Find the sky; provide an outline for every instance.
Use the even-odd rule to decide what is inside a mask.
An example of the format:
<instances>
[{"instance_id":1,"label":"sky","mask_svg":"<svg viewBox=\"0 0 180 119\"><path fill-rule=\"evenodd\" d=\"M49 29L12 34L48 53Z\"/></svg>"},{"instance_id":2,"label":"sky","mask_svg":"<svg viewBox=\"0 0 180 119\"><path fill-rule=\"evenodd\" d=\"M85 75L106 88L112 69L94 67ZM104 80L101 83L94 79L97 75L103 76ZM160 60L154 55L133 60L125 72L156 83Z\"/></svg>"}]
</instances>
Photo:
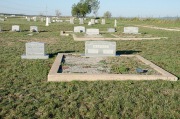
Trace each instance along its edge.
<instances>
[{"instance_id":1,"label":"sky","mask_svg":"<svg viewBox=\"0 0 180 119\"><path fill-rule=\"evenodd\" d=\"M112 15L112 17L175 17L180 16L180 0L99 0L100 2L100 8L98 12L98 16L103 16L103 15L106 11L110 11ZM63 17L64 16L71 16L71 8L74 3L77 3L81 0L0 0L0 13L24 14L31 15L39 15L40 13L46 15L46 5L47 7L47 15L55 15L55 10L57 10L61 11ZM93 16L93 14L91 14L87 16Z\"/></svg>"}]
</instances>

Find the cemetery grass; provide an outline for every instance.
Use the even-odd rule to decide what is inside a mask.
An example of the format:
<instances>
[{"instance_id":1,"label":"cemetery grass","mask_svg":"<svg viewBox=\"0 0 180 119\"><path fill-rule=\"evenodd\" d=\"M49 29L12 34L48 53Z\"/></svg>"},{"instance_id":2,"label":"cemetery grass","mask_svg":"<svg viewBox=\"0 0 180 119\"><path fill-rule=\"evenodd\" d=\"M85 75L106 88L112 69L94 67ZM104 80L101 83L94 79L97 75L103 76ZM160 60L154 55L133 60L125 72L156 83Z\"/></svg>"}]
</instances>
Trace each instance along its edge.
<instances>
[{"instance_id":1,"label":"cemetery grass","mask_svg":"<svg viewBox=\"0 0 180 119\"><path fill-rule=\"evenodd\" d=\"M44 27L44 23L37 22L38 26L42 31L38 34L35 33L33 36L27 36L30 24L36 25L34 22L28 23L24 21L15 20L13 22L9 21L0 24L6 30L10 30L13 23L20 24L20 26L24 31L17 33L6 31L0 34L0 112L0 118L91 118L105 118L109 119L124 118L180 118L180 88L180 81L174 82L156 80L158 81L106 81L84 82L75 81L71 82L47 82L47 76L57 54L58 53L84 53L84 42L75 42L71 36L67 37L59 37L60 30L72 31L74 26L67 23L56 23L52 24L48 27ZM140 32L147 32L147 34L164 37L170 37L168 39L141 41L116 41L117 45L117 53L124 54L139 54L149 60L180 78L180 32L174 32L158 30L146 28L140 28ZM25 52L25 43L30 41L36 41L45 42L46 53L51 57L47 60L23 60L19 57ZM119 20L117 30L122 33L123 27L129 24L136 24L136 21L123 21L121 25ZM107 20L107 25L96 25L102 30L106 30L106 27L113 27L113 20ZM168 26L173 26L174 22L170 22ZM154 23L162 25L161 23ZM148 21L146 24L150 24Z\"/></svg>"}]
</instances>

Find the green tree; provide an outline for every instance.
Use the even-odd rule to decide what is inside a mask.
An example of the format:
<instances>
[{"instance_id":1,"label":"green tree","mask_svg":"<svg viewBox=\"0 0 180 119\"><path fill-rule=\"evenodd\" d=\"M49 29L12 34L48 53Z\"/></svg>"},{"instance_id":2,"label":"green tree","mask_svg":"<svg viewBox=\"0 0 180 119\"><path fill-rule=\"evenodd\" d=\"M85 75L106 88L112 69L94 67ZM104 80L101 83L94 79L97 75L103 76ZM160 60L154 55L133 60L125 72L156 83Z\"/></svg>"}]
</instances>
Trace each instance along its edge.
<instances>
[{"instance_id":1,"label":"green tree","mask_svg":"<svg viewBox=\"0 0 180 119\"><path fill-rule=\"evenodd\" d=\"M86 1L91 7L91 9L93 13L95 16L96 18L97 16L97 14L100 7L100 1L96 0L86 0Z\"/></svg>"},{"instance_id":2,"label":"green tree","mask_svg":"<svg viewBox=\"0 0 180 119\"><path fill-rule=\"evenodd\" d=\"M112 15L111 12L107 11L104 13L104 17L107 18L111 18Z\"/></svg>"}]
</instances>

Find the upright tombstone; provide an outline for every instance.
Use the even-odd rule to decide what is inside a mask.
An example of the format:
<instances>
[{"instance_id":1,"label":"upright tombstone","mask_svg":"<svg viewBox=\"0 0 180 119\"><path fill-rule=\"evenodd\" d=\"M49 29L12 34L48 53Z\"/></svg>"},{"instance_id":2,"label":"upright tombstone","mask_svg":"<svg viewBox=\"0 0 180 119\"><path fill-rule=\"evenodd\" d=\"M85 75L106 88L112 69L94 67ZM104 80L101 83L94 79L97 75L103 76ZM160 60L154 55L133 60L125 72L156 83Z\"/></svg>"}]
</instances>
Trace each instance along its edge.
<instances>
[{"instance_id":1,"label":"upright tombstone","mask_svg":"<svg viewBox=\"0 0 180 119\"><path fill-rule=\"evenodd\" d=\"M79 24L84 24L83 18L79 18Z\"/></svg>"},{"instance_id":2,"label":"upright tombstone","mask_svg":"<svg viewBox=\"0 0 180 119\"><path fill-rule=\"evenodd\" d=\"M116 32L116 29L114 28L108 28L108 30L107 31L111 33Z\"/></svg>"},{"instance_id":3,"label":"upright tombstone","mask_svg":"<svg viewBox=\"0 0 180 119\"><path fill-rule=\"evenodd\" d=\"M137 27L124 27L124 32L122 33L131 34L139 34L138 31L139 33L139 28Z\"/></svg>"},{"instance_id":4,"label":"upright tombstone","mask_svg":"<svg viewBox=\"0 0 180 119\"><path fill-rule=\"evenodd\" d=\"M29 18L28 16L27 21L30 22L30 17Z\"/></svg>"},{"instance_id":5,"label":"upright tombstone","mask_svg":"<svg viewBox=\"0 0 180 119\"><path fill-rule=\"evenodd\" d=\"M88 23L88 26L91 26L92 25L90 20Z\"/></svg>"},{"instance_id":6,"label":"upright tombstone","mask_svg":"<svg viewBox=\"0 0 180 119\"><path fill-rule=\"evenodd\" d=\"M46 17L46 25L44 26L49 26L48 17Z\"/></svg>"},{"instance_id":7,"label":"upright tombstone","mask_svg":"<svg viewBox=\"0 0 180 119\"><path fill-rule=\"evenodd\" d=\"M74 24L74 18L70 18L70 24Z\"/></svg>"},{"instance_id":8,"label":"upright tombstone","mask_svg":"<svg viewBox=\"0 0 180 119\"><path fill-rule=\"evenodd\" d=\"M38 32L38 27L36 26L30 26L30 32Z\"/></svg>"},{"instance_id":9,"label":"upright tombstone","mask_svg":"<svg viewBox=\"0 0 180 119\"><path fill-rule=\"evenodd\" d=\"M101 23L102 25L107 24L105 22L105 18L104 20L103 18Z\"/></svg>"},{"instance_id":10,"label":"upright tombstone","mask_svg":"<svg viewBox=\"0 0 180 119\"><path fill-rule=\"evenodd\" d=\"M42 22L44 22L44 18L42 16L40 20Z\"/></svg>"},{"instance_id":11,"label":"upright tombstone","mask_svg":"<svg viewBox=\"0 0 180 119\"><path fill-rule=\"evenodd\" d=\"M115 18L114 25L115 29L117 26L117 20Z\"/></svg>"},{"instance_id":12,"label":"upright tombstone","mask_svg":"<svg viewBox=\"0 0 180 119\"><path fill-rule=\"evenodd\" d=\"M91 23L92 25L95 24L95 19L91 19Z\"/></svg>"},{"instance_id":13,"label":"upright tombstone","mask_svg":"<svg viewBox=\"0 0 180 119\"><path fill-rule=\"evenodd\" d=\"M86 34L89 35L99 35L99 29L86 29Z\"/></svg>"},{"instance_id":14,"label":"upright tombstone","mask_svg":"<svg viewBox=\"0 0 180 119\"><path fill-rule=\"evenodd\" d=\"M12 25L12 31L20 32L18 31L20 31L20 29L19 25Z\"/></svg>"},{"instance_id":15,"label":"upright tombstone","mask_svg":"<svg viewBox=\"0 0 180 119\"><path fill-rule=\"evenodd\" d=\"M97 24L100 22L96 19L95 22Z\"/></svg>"},{"instance_id":16,"label":"upright tombstone","mask_svg":"<svg viewBox=\"0 0 180 119\"><path fill-rule=\"evenodd\" d=\"M36 23L37 19L36 16L35 18L34 16L33 19Z\"/></svg>"},{"instance_id":17,"label":"upright tombstone","mask_svg":"<svg viewBox=\"0 0 180 119\"><path fill-rule=\"evenodd\" d=\"M106 56L115 56L116 54L116 42L104 41L86 41L85 44L85 56L90 57Z\"/></svg>"},{"instance_id":18,"label":"upright tombstone","mask_svg":"<svg viewBox=\"0 0 180 119\"><path fill-rule=\"evenodd\" d=\"M85 27L83 26L75 26L74 28L74 32L80 32L78 33L82 32L85 32Z\"/></svg>"},{"instance_id":19,"label":"upright tombstone","mask_svg":"<svg viewBox=\"0 0 180 119\"><path fill-rule=\"evenodd\" d=\"M45 47L44 49L44 43L38 42L28 42L30 43L26 43L26 54L22 55L21 58L24 59L48 59L49 57L49 55L45 55L45 50L44 52Z\"/></svg>"},{"instance_id":20,"label":"upright tombstone","mask_svg":"<svg viewBox=\"0 0 180 119\"><path fill-rule=\"evenodd\" d=\"M51 23L51 18L48 17L48 23Z\"/></svg>"}]
</instances>

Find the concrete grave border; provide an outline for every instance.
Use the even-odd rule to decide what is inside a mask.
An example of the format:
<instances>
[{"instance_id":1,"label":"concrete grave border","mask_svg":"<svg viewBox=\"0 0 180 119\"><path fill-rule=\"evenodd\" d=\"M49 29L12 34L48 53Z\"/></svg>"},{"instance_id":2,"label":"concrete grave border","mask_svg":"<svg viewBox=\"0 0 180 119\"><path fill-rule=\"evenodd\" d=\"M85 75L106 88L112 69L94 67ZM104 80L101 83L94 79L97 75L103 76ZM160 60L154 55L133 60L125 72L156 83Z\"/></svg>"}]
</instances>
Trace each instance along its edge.
<instances>
[{"instance_id":1,"label":"concrete grave border","mask_svg":"<svg viewBox=\"0 0 180 119\"><path fill-rule=\"evenodd\" d=\"M177 77L173 75L161 68L144 58L139 55L121 55L121 57L132 57L134 56L147 65L148 65L155 70L161 74L163 75L145 75L127 74L92 74L72 74L58 73L59 68L64 54L60 53L59 53L56 58L49 72L48 77L48 81L61 82L65 82L77 80L78 81L89 81L106 80L111 81L116 80L120 81L127 80L160 80L158 79L172 81L177 81L178 79Z\"/></svg>"}]
</instances>

